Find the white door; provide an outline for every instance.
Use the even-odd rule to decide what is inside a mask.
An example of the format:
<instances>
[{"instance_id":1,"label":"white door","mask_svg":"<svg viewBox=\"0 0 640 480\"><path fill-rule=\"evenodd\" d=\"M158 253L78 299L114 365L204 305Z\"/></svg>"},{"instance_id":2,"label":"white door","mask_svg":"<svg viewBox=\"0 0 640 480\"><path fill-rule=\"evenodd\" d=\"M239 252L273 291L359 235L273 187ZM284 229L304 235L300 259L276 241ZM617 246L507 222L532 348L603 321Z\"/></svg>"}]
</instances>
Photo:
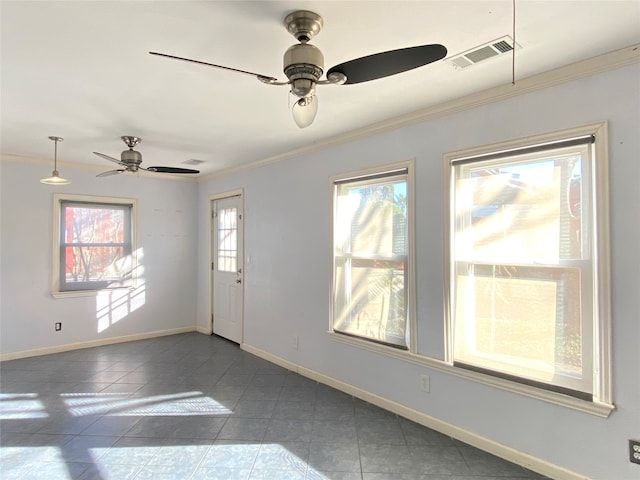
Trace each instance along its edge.
<instances>
[{"instance_id":1,"label":"white door","mask_svg":"<svg viewBox=\"0 0 640 480\"><path fill-rule=\"evenodd\" d=\"M243 256L242 197L238 195L212 201L212 208L212 301L213 333L237 343L242 343L243 311Z\"/></svg>"}]
</instances>

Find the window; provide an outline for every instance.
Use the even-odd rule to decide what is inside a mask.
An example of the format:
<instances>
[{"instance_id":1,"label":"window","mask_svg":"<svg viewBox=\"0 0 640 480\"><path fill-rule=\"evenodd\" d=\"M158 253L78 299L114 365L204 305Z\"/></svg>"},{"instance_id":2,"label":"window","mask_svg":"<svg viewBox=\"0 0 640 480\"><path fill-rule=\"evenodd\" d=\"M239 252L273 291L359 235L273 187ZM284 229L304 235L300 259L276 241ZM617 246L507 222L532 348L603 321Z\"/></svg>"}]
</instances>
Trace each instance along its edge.
<instances>
[{"instance_id":1,"label":"window","mask_svg":"<svg viewBox=\"0 0 640 480\"><path fill-rule=\"evenodd\" d=\"M133 224L135 200L67 195L55 195L56 223L54 257L54 292L90 291L127 286L131 286L134 274L134 243Z\"/></svg>"},{"instance_id":2,"label":"window","mask_svg":"<svg viewBox=\"0 0 640 480\"><path fill-rule=\"evenodd\" d=\"M607 204L606 147L604 126L592 126L584 129L527 142L521 142L477 152L445 155L446 168L450 175L449 248L449 316L451 359L455 365L589 400L610 401L606 375L608 362L608 288L606 208Z\"/></svg>"},{"instance_id":3,"label":"window","mask_svg":"<svg viewBox=\"0 0 640 480\"><path fill-rule=\"evenodd\" d=\"M334 332L356 337L408 350L408 303L409 237L408 167L397 170L377 172L362 176L334 180L333 255L333 288L332 327Z\"/></svg>"}]
</instances>

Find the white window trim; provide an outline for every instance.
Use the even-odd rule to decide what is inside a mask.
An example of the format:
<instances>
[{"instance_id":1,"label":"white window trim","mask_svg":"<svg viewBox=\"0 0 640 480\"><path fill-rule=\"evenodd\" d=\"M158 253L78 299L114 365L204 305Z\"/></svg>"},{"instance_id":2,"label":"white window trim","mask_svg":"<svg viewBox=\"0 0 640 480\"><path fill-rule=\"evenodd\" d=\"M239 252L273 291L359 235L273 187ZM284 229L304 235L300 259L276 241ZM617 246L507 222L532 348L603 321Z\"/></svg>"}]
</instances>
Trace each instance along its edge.
<instances>
[{"instance_id":1,"label":"white window trim","mask_svg":"<svg viewBox=\"0 0 640 480\"><path fill-rule=\"evenodd\" d=\"M335 183L346 180L356 180L360 177L365 177L403 169L407 169L407 207L408 237L407 262L408 301L407 308L408 319L407 326L409 340L407 346L409 352L415 352L417 348L416 329L416 299L415 276L415 190L415 179L414 175L415 159L403 161L335 175L330 177L329 182L330 195L329 235L330 240L329 244L330 272L329 299L330 311L328 328L330 336L339 340L346 339L346 343L350 344L354 341L356 345L364 344L365 348L371 344L382 348L382 353L389 350L403 352L407 351L394 347L376 343L367 339L340 334L333 331L334 319L333 298L334 278L334 222Z\"/></svg>"},{"instance_id":2,"label":"white window trim","mask_svg":"<svg viewBox=\"0 0 640 480\"><path fill-rule=\"evenodd\" d=\"M450 265L443 269L445 322L445 363L455 369L457 375L544 400L602 416L607 416L614 408L612 397L611 372L611 330L609 214L608 143L608 131L606 121L570 129L447 153L443 154L443 186L449 186L443 189L443 257L445 262L450 262L451 252L450 242L453 237L453 226L449 221L453 204L452 193L452 161L494 152L508 151L527 145L536 145L550 143L569 138L593 135L597 138L594 146L595 160L592 172L592 186L597 197L592 220L595 235L594 254L595 258L594 267L597 280L598 298L594 299L594 308L595 324L594 333L598 350L593 362L594 388L593 397L595 401L587 401L516 382L462 369L453 366L452 324L450 307L451 291Z\"/></svg>"},{"instance_id":3,"label":"white window trim","mask_svg":"<svg viewBox=\"0 0 640 480\"><path fill-rule=\"evenodd\" d=\"M137 266L137 200L132 198L110 197L58 193L53 195L53 218L52 257L51 295L55 298L66 298L96 296L99 292L104 290L92 290L60 291L60 247L59 243L60 233L60 229L61 201L70 201L126 205L131 205L131 233L132 237L131 246L131 252L133 264ZM109 288L105 290L133 290L136 288L136 277L134 273L134 277L130 286Z\"/></svg>"}]
</instances>

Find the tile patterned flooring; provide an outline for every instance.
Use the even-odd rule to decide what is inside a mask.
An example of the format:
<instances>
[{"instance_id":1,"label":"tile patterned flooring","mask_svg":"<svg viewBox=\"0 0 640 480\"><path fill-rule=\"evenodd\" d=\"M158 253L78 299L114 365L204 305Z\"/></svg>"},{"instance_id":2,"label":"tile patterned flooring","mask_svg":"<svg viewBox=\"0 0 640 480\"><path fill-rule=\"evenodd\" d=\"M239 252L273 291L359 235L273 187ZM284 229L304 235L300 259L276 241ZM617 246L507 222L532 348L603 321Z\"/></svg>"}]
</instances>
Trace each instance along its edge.
<instances>
[{"instance_id":1,"label":"tile patterned flooring","mask_svg":"<svg viewBox=\"0 0 640 480\"><path fill-rule=\"evenodd\" d=\"M320 480L492 480L539 479L543 477L336 390L320 384L240 350L237 345L217 337L190 333L3 362L0 366L0 479L127 479L182 480L219 479Z\"/></svg>"}]
</instances>

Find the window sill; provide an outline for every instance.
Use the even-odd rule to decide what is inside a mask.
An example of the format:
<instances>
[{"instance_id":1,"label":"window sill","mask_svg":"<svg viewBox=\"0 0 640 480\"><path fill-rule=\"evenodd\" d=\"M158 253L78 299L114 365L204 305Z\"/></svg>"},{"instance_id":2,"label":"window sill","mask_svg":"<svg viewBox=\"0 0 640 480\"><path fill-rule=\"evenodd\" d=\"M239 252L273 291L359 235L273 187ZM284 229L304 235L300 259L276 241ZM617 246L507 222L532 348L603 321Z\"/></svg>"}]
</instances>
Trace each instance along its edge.
<instances>
[{"instance_id":1,"label":"window sill","mask_svg":"<svg viewBox=\"0 0 640 480\"><path fill-rule=\"evenodd\" d=\"M52 297L57 299L64 298L87 297L93 297L97 296L102 293L116 291L130 291L136 289L133 287L116 287L118 288L113 288L97 290L82 290L60 291L52 291L51 294Z\"/></svg>"},{"instance_id":2,"label":"window sill","mask_svg":"<svg viewBox=\"0 0 640 480\"><path fill-rule=\"evenodd\" d=\"M340 343L363 349L424 367L440 371L447 374L464 378L475 382L509 391L554 404L562 406L600 417L607 418L616 407L612 404L587 401L559 393L523 384L481 373L457 367L444 361L378 344L361 339L338 334L330 331L328 333L331 339Z\"/></svg>"}]
</instances>

